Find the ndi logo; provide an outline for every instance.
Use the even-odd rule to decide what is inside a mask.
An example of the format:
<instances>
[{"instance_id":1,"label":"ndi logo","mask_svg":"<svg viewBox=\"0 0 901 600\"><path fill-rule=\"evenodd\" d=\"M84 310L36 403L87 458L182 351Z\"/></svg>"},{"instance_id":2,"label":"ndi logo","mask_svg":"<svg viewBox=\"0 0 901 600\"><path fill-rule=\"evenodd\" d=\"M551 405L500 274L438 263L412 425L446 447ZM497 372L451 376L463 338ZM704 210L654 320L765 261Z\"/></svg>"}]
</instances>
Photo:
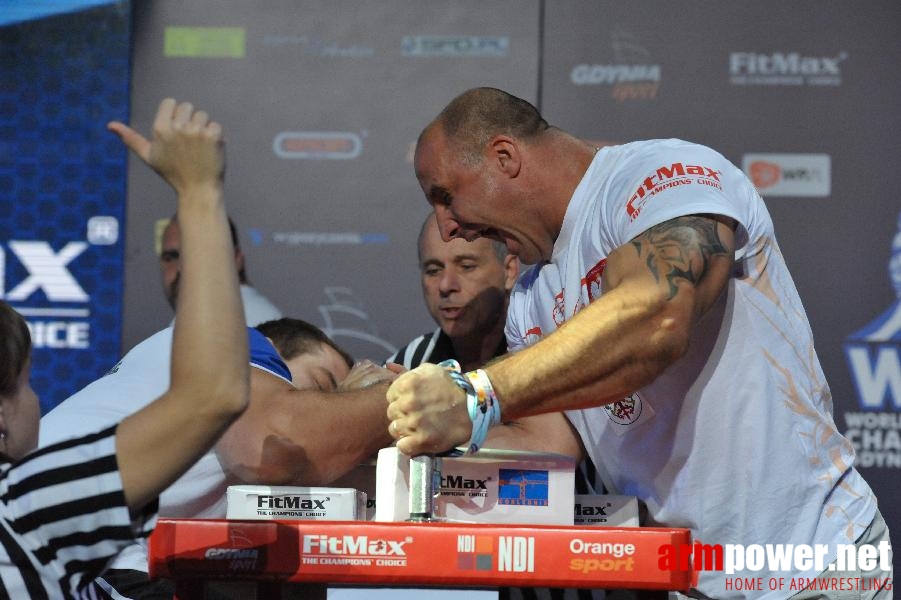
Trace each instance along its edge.
<instances>
[{"instance_id":1,"label":"ndi logo","mask_svg":"<svg viewBox=\"0 0 901 600\"><path fill-rule=\"evenodd\" d=\"M895 302L885 311L864 327L849 335L844 344L845 354L857 392L859 405L864 412L845 413L846 434L853 444L858 455L858 465L865 467L888 467L901 468L901 215L899 215L899 229L893 240L888 270L896 295Z\"/></svg>"},{"instance_id":2,"label":"ndi logo","mask_svg":"<svg viewBox=\"0 0 901 600\"><path fill-rule=\"evenodd\" d=\"M457 567L461 570L483 570L492 571L494 566L493 554L495 545L493 537L480 535L468 534L463 535L459 535L457 541Z\"/></svg>"},{"instance_id":3,"label":"ndi logo","mask_svg":"<svg viewBox=\"0 0 901 600\"><path fill-rule=\"evenodd\" d=\"M503 572L534 572L535 542L535 538L530 536L500 536L498 539L498 571Z\"/></svg>"}]
</instances>

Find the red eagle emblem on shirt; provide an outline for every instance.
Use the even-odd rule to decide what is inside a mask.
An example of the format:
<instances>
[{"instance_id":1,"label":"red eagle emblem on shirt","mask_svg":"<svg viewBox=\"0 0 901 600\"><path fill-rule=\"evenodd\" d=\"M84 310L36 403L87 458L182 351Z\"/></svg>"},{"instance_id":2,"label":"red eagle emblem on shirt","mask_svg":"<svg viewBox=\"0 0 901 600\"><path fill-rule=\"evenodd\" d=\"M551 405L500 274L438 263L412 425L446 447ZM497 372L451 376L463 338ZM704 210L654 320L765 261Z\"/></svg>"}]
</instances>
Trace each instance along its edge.
<instances>
[{"instance_id":1,"label":"red eagle emblem on shirt","mask_svg":"<svg viewBox=\"0 0 901 600\"><path fill-rule=\"evenodd\" d=\"M606 258L600 260L597 264L588 271L582 281L582 283L586 288L589 302L592 302L601 295L602 278L606 265Z\"/></svg>"}]
</instances>

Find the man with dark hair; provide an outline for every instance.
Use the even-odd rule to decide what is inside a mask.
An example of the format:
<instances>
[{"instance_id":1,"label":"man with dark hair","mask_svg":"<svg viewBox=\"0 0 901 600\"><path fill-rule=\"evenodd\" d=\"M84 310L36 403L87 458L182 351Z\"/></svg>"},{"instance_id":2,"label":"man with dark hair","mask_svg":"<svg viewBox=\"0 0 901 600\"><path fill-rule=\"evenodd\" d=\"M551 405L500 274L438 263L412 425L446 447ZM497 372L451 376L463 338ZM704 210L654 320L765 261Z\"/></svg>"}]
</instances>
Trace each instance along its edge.
<instances>
[{"instance_id":1,"label":"man with dark hair","mask_svg":"<svg viewBox=\"0 0 901 600\"><path fill-rule=\"evenodd\" d=\"M536 108L500 90L480 87L458 96L419 136L414 162L417 178L436 214L443 239L502 239L508 250L533 267L521 277L511 296L505 334L513 352L478 371L453 378L438 366L424 365L399 377L388 391L390 431L404 453L440 452L468 441L477 446L490 423L564 409L611 492L633 494L646 503L650 524L687 528L703 543L740 546L788 544L829 549L816 561L796 561L780 570L737 571L734 577L864 577L861 598L891 594L873 583L892 571L831 570L841 544L887 547L889 535L870 488L854 467L854 450L833 422L831 394L815 353L810 325L774 236L773 225L762 200L745 174L712 149L680 140L649 140L600 149L543 122ZM732 597L724 572L703 570L694 597ZM763 596L767 591L746 591L746 596ZM483 410L466 410L476 402Z\"/></svg>"},{"instance_id":2,"label":"man with dark hair","mask_svg":"<svg viewBox=\"0 0 901 600\"><path fill-rule=\"evenodd\" d=\"M317 327L303 320L286 317L257 325L256 329L265 335L277 350L291 374L294 385L301 389L317 389L324 392L361 390L383 382L395 375L369 360L354 361L352 357Z\"/></svg>"},{"instance_id":3,"label":"man with dark hair","mask_svg":"<svg viewBox=\"0 0 901 600\"><path fill-rule=\"evenodd\" d=\"M264 296L249 282L246 271L245 257L241 248L237 229L232 219L228 219L234 251L235 265L238 273L242 300L247 324L253 326L265 321L281 318L283 314L271 301ZM181 238L177 215L173 215L164 229L160 241L160 269L163 288L167 300L174 311L178 298L181 276L180 258Z\"/></svg>"},{"instance_id":4,"label":"man with dark hair","mask_svg":"<svg viewBox=\"0 0 901 600\"><path fill-rule=\"evenodd\" d=\"M354 364L353 358L317 327L303 320L285 317L262 323L255 328L267 337L279 353L292 375L292 381L297 388L317 388L323 391L333 391L338 389Z\"/></svg>"}]
</instances>

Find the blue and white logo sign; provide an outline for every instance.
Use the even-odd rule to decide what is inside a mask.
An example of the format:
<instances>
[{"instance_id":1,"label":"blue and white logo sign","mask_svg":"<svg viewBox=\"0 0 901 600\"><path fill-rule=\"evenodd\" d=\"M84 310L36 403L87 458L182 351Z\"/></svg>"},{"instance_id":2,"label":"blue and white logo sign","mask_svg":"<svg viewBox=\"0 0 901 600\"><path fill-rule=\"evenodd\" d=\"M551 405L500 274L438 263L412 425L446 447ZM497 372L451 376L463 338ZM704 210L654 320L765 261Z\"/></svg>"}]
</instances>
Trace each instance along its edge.
<instances>
[{"instance_id":1,"label":"blue and white logo sign","mask_svg":"<svg viewBox=\"0 0 901 600\"><path fill-rule=\"evenodd\" d=\"M896 296L894 303L886 310L862 328L847 337L844 346L847 361L857 392L859 405L862 412L845 413L846 434L855 446L858 456L858 465L865 467L890 467L901 468L901 215L899 215L899 227L892 243L892 252L888 267L889 274Z\"/></svg>"},{"instance_id":2,"label":"blue and white logo sign","mask_svg":"<svg viewBox=\"0 0 901 600\"><path fill-rule=\"evenodd\" d=\"M0 128L9 133L0 144L0 297L21 314L29 326L33 342L31 382L45 412L110 369L120 357L124 246L120 233L125 211L125 149L115 135L105 130L105 123L112 119L127 121L130 15L126 4L114 3L88 11L74 2L65 17L35 15L33 20L21 19L5 27L10 55L16 57L3 68L8 85L0 87ZM78 56L77 67L72 66L71 56Z\"/></svg>"}]
</instances>

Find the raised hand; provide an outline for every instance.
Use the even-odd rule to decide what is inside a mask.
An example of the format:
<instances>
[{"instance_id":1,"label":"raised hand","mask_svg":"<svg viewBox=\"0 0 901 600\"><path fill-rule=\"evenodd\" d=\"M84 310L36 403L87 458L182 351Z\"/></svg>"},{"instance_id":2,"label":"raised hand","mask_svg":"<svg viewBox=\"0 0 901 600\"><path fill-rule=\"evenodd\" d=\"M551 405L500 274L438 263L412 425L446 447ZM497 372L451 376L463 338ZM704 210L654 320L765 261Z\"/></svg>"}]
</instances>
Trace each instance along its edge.
<instances>
[{"instance_id":1,"label":"raised hand","mask_svg":"<svg viewBox=\"0 0 901 600\"><path fill-rule=\"evenodd\" d=\"M225 160L221 125L211 120L205 111L197 110L189 102L177 103L173 98L167 98L160 103L153 125L152 135L150 140L124 123L113 121L107 125L108 129L118 135L125 145L152 168L180 194L208 186L220 187L224 176Z\"/></svg>"}]
</instances>

